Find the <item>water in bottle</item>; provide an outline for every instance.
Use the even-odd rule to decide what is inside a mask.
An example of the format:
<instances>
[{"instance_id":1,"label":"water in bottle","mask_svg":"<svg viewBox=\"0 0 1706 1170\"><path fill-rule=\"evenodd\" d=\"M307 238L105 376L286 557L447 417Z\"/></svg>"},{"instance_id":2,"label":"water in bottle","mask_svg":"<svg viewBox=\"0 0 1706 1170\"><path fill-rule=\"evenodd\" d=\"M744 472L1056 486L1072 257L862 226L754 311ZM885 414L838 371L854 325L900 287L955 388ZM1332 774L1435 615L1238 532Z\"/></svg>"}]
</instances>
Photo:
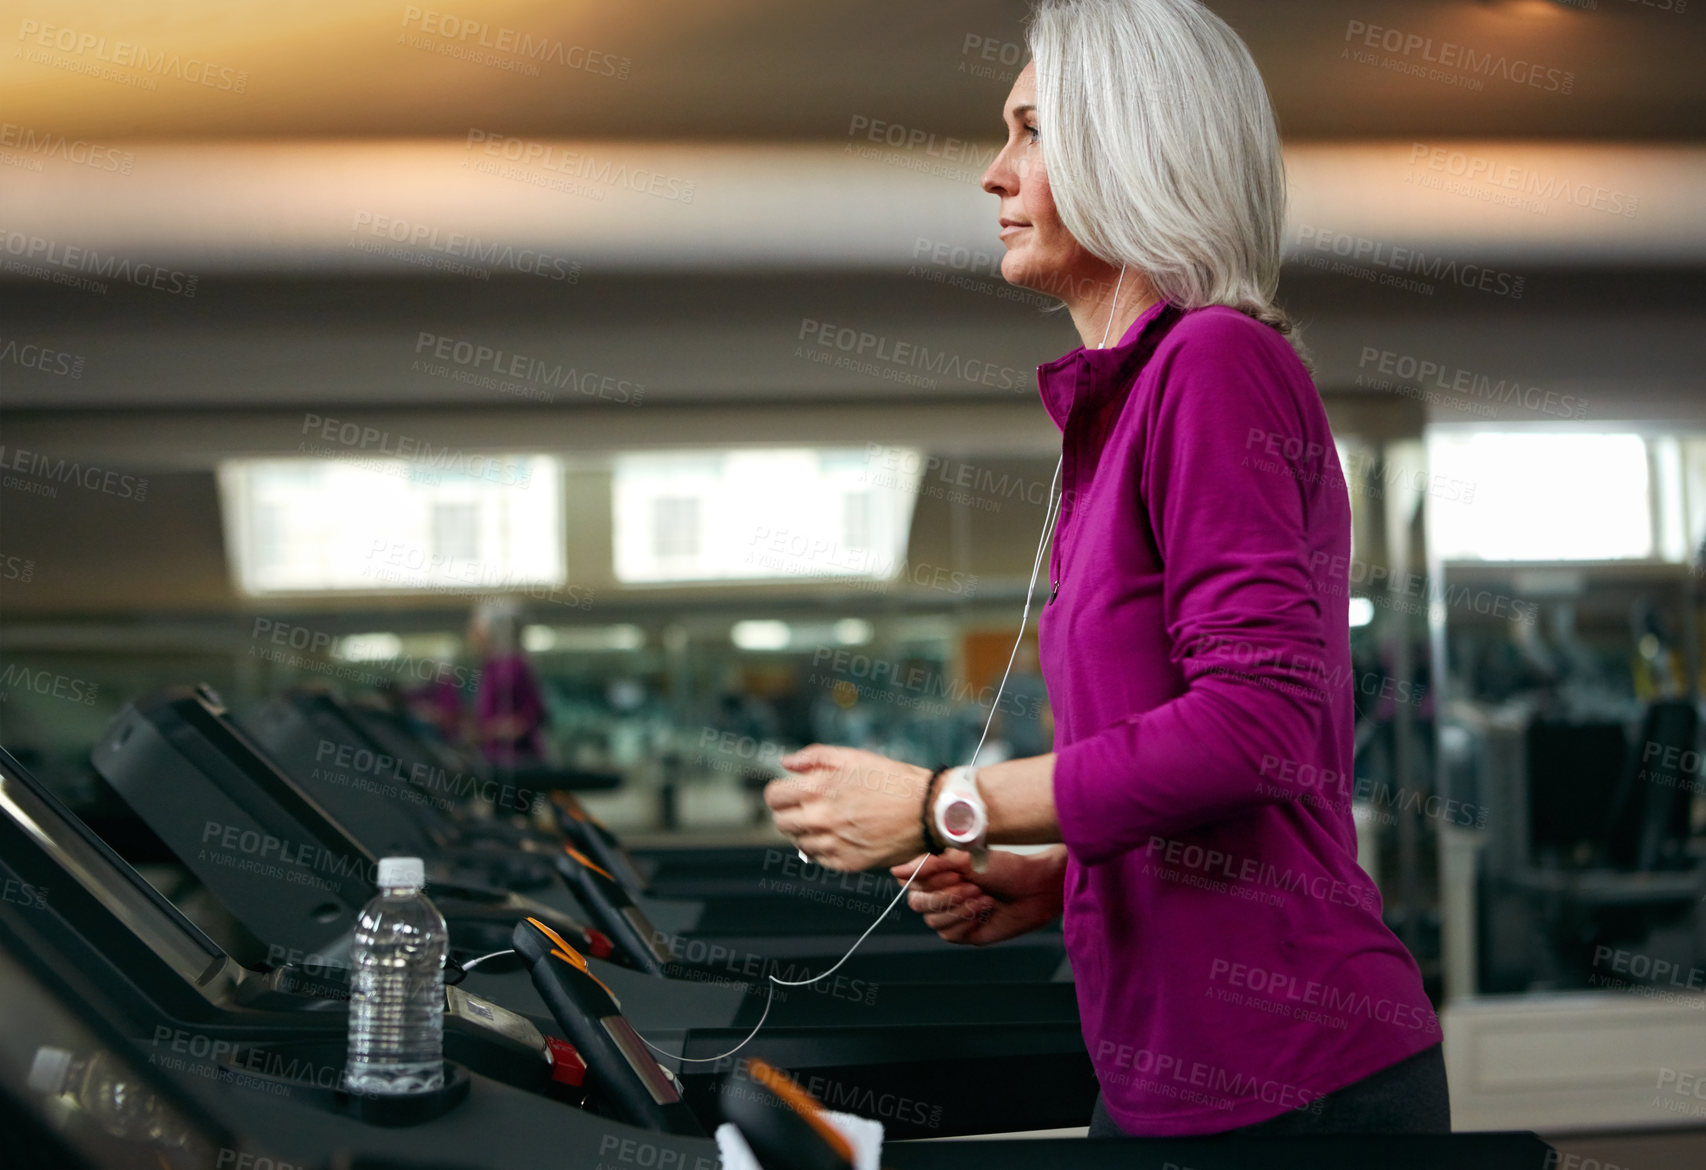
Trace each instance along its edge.
<instances>
[{"instance_id":1,"label":"water in bottle","mask_svg":"<svg viewBox=\"0 0 1706 1170\"><path fill-rule=\"evenodd\" d=\"M153 1141L165 1145L183 1145L185 1138L182 1125L156 1095L145 1088L103 1049L80 1056L63 1047L43 1046L36 1051L28 1077L29 1088L48 1097L64 1096L86 1113L103 1129L114 1136L137 1141Z\"/></svg>"},{"instance_id":2,"label":"water in bottle","mask_svg":"<svg viewBox=\"0 0 1706 1170\"><path fill-rule=\"evenodd\" d=\"M385 858L378 865L379 894L363 910L356 925L352 947L346 1089L356 1093L393 1095L433 1091L443 1086L442 1034L445 999L443 972L448 943L446 922L422 891L425 883L423 862L416 858Z\"/></svg>"}]
</instances>

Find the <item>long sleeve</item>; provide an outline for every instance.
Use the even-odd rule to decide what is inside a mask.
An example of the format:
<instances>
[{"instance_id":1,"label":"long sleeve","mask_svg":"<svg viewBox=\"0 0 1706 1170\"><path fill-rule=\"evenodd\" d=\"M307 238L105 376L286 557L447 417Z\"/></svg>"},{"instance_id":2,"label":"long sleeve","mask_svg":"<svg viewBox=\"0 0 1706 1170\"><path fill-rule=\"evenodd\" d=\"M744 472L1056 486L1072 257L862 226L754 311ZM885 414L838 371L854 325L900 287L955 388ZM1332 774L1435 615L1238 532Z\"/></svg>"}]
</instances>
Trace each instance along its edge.
<instances>
[{"instance_id":1,"label":"long sleeve","mask_svg":"<svg viewBox=\"0 0 1706 1170\"><path fill-rule=\"evenodd\" d=\"M1327 541L1311 530L1311 522L1342 523L1345 512L1318 504L1339 484L1330 433L1313 387L1243 321L1219 319L1167 355L1150 401L1131 404L1143 412L1139 461L1142 500L1132 503L1132 523L1148 522L1162 566L1161 602L1171 663L1184 683L1183 693L1060 748L1053 783L1063 838L1080 863L1098 864L1152 840L1238 816L1286 795L1273 781L1276 761L1312 762L1333 693L1327 674L1323 598L1315 586Z\"/></svg>"},{"instance_id":2,"label":"long sleeve","mask_svg":"<svg viewBox=\"0 0 1706 1170\"><path fill-rule=\"evenodd\" d=\"M1227 306L1142 315L1117 347L1075 352L1039 369L1039 392L1063 436L1063 487L1072 494L1051 561L1051 599L1039 620L1039 655L1056 717L1054 803L1068 852L1063 923L1084 1032L1111 1117L1128 1132L1159 1136L1219 1132L1271 1117L1286 1107L1266 1090L1277 1083L1315 1100L1439 1042L1417 963L1382 921L1377 890L1359 866L1347 778L1355 760L1349 623L1350 502L1324 407L1303 365L1273 329ZM1297 1011L1274 991L1280 984L1329 988L1345 1004L1391 1004L1391 1010ZM1160 1072L1162 1060L1252 1083L1242 1090L1185 1095L1183 1083ZM1264 972L1267 992L1225 993L1237 969Z\"/></svg>"}]
</instances>

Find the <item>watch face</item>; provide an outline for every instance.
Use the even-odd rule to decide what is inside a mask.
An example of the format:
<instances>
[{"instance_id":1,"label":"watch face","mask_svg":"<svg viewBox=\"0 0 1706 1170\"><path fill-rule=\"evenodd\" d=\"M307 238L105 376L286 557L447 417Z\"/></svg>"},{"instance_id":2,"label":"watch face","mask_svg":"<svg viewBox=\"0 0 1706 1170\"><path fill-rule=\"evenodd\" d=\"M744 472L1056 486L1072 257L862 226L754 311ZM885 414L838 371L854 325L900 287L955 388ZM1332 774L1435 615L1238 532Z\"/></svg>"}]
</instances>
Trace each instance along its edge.
<instances>
[{"instance_id":1,"label":"watch face","mask_svg":"<svg viewBox=\"0 0 1706 1170\"><path fill-rule=\"evenodd\" d=\"M941 826L947 836L956 840L968 840L975 836L979 827L977 811L969 801L955 800L944 808L941 820Z\"/></svg>"}]
</instances>

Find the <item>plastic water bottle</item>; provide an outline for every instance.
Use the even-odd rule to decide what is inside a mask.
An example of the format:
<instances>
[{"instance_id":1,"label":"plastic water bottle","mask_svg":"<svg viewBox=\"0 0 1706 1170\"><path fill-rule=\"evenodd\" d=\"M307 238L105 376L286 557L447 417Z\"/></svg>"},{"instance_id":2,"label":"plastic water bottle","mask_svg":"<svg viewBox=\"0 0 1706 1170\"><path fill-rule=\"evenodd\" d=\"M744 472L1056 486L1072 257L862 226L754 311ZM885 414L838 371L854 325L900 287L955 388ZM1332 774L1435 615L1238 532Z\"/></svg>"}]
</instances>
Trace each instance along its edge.
<instances>
[{"instance_id":1,"label":"plastic water bottle","mask_svg":"<svg viewBox=\"0 0 1706 1170\"><path fill-rule=\"evenodd\" d=\"M37 1050L27 1078L30 1089L47 1097L66 1097L111 1135L134 1141L150 1141L167 1148L183 1148L189 1141L186 1127L157 1096L139 1083L103 1050L80 1056L64 1048L45 1046Z\"/></svg>"},{"instance_id":2,"label":"plastic water bottle","mask_svg":"<svg viewBox=\"0 0 1706 1170\"><path fill-rule=\"evenodd\" d=\"M435 1091L443 1086L442 1036L445 1001L443 974L449 938L443 917L424 894L424 866L419 858L384 858L378 865L379 894L363 909L355 928L351 959L347 1069L345 1087L354 1093L395 1095Z\"/></svg>"}]
</instances>

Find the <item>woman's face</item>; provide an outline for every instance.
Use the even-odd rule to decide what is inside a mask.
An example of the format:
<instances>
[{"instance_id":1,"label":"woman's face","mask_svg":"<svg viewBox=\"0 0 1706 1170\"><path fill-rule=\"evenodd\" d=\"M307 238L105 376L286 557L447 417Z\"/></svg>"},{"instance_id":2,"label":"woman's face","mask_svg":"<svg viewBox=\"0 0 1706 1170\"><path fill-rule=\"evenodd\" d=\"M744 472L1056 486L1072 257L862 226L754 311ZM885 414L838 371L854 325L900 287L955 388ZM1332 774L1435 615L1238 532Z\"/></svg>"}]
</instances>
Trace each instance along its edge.
<instances>
[{"instance_id":1,"label":"woman's face","mask_svg":"<svg viewBox=\"0 0 1706 1170\"><path fill-rule=\"evenodd\" d=\"M1070 300L1081 279L1094 284L1106 265L1087 252L1070 234L1057 214L1050 187L1041 135L1047 131L1037 121L1034 63L1028 63L1015 81L1004 108L1008 141L981 178L982 189L999 197L1000 236L1007 249L1000 269L1007 282Z\"/></svg>"}]
</instances>

